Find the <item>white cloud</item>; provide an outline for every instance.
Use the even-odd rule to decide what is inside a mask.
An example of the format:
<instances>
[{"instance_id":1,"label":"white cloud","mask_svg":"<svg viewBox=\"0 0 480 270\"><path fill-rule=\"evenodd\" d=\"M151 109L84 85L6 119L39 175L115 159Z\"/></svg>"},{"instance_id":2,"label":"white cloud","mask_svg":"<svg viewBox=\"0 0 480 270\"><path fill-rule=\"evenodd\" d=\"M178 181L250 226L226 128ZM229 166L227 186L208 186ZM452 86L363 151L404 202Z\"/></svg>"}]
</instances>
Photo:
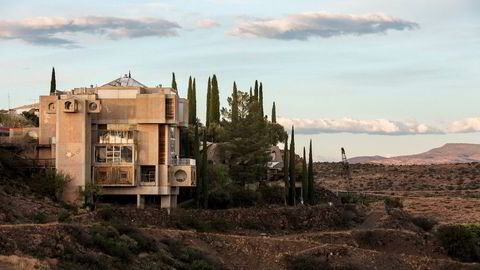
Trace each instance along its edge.
<instances>
[{"instance_id":1,"label":"white cloud","mask_svg":"<svg viewBox=\"0 0 480 270\"><path fill-rule=\"evenodd\" d=\"M295 127L295 132L299 134L339 133L371 134L374 135L404 135L427 134L444 134L442 130L432 126L411 121L406 122L394 121L384 119L364 120L358 120L350 118L334 119L317 119L319 120L301 119L277 118L277 122L283 126L288 130L293 126Z\"/></svg>"},{"instance_id":2,"label":"white cloud","mask_svg":"<svg viewBox=\"0 0 480 270\"><path fill-rule=\"evenodd\" d=\"M69 34L84 33L101 36L111 39L136 38L150 36L164 37L177 35L177 31L180 27L177 23L162 19L149 17L136 19L113 17L88 16L69 19L62 17L39 17L28 19L13 21L0 21L0 39L19 39L30 44L36 45L69 47L78 46L76 41L65 36Z\"/></svg>"},{"instance_id":3,"label":"white cloud","mask_svg":"<svg viewBox=\"0 0 480 270\"><path fill-rule=\"evenodd\" d=\"M231 33L231 35L257 37L285 40L306 40L312 37L316 37L327 38L335 36L350 35L359 35L379 33L385 33L389 30L396 30L400 31L417 29L419 26L417 23L400 19L395 17L378 14L360 16L347 14L342 14L322 12L307 12L305 13L293 14L281 19L273 19L243 18Z\"/></svg>"},{"instance_id":4,"label":"white cloud","mask_svg":"<svg viewBox=\"0 0 480 270\"><path fill-rule=\"evenodd\" d=\"M449 126L447 130L451 133L466 133L479 132L480 130L480 117L469 117L471 118L467 118L452 122Z\"/></svg>"},{"instance_id":5,"label":"white cloud","mask_svg":"<svg viewBox=\"0 0 480 270\"><path fill-rule=\"evenodd\" d=\"M196 25L197 23L197 27L206 29L218 27L221 25L216 21L212 19L208 19L208 18L206 19L201 19L197 20Z\"/></svg>"}]
</instances>

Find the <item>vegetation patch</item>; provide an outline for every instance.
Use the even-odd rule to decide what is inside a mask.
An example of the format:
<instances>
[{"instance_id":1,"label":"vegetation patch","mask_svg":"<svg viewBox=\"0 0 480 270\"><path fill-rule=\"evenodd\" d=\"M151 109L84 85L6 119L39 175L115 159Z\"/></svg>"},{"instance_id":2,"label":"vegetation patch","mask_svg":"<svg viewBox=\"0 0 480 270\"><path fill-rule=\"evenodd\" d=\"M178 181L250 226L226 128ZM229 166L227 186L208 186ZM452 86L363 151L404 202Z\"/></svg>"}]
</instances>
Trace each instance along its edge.
<instances>
[{"instance_id":1,"label":"vegetation patch","mask_svg":"<svg viewBox=\"0 0 480 270\"><path fill-rule=\"evenodd\" d=\"M480 225L476 224L472 224L468 225L464 224L458 224L456 225L449 225L443 226L438 229L437 236L448 253L448 255L458 259L465 262L480 262Z\"/></svg>"}]
</instances>

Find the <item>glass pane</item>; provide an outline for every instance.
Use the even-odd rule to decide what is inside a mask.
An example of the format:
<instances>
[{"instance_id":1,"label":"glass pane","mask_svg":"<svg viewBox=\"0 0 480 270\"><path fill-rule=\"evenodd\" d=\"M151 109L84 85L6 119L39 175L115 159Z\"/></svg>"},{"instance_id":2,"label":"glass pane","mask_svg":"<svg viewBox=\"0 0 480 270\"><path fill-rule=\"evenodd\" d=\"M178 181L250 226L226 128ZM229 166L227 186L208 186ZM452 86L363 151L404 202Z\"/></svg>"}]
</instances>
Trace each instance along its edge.
<instances>
[{"instance_id":1,"label":"glass pane","mask_svg":"<svg viewBox=\"0 0 480 270\"><path fill-rule=\"evenodd\" d=\"M97 146L96 149L95 154L96 152L96 162L101 163L105 163L106 161L106 147L102 146Z\"/></svg>"},{"instance_id":2,"label":"glass pane","mask_svg":"<svg viewBox=\"0 0 480 270\"><path fill-rule=\"evenodd\" d=\"M128 144L132 144L134 143L133 136L133 131L128 131L128 138L127 142Z\"/></svg>"},{"instance_id":3,"label":"glass pane","mask_svg":"<svg viewBox=\"0 0 480 270\"><path fill-rule=\"evenodd\" d=\"M107 146L107 151L113 151L113 146Z\"/></svg>"},{"instance_id":4,"label":"glass pane","mask_svg":"<svg viewBox=\"0 0 480 270\"><path fill-rule=\"evenodd\" d=\"M132 163L133 157L132 159L133 154L132 147L130 146L123 146L121 152L121 159L122 163Z\"/></svg>"}]
</instances>

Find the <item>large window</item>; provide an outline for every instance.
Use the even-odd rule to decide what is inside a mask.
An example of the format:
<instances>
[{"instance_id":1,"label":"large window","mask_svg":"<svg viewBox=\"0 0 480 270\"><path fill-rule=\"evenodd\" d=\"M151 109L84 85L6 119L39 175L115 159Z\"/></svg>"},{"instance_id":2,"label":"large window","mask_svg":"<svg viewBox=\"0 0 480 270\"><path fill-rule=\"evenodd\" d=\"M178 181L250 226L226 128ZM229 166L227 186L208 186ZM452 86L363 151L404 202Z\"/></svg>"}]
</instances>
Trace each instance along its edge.
<instances>
[{"instance_id":1,"label":"large window","mask_svg":"<svg viewBox=\"0 0 480 270\"><path fill-rule=\"evenodd\" d=\"M123 163L123 164L128 163L133 163L133 146L122 146L108 145L106 146L95 146L95 162L98 163L116 164Z\"/></svg>"},{"instance_id":2,"label":"large window","mask_svg":"<svg viewBox=\"0 0 480 270\"><path fill-rule=\"evenodd\" d=\"M169 138L169 148L170 160L175 159L177 158L176 149L176 128L175 126L171 126L168 128Z\"/></svg>"},{"instance_id":3,"label":"large window","mask_svg":"<svg viewBox=\"0 0 480 270\"><path fill-rule=\"evenodd\" d=\"M134 142L134 131L130 130L121 131L113 130L99 130L98 133L98 139L97 143L104 144L133 144Z\"/></svg>"},{"instance_id":4,"label":"large window","mask_svg":"<svg viewBox=\"0 0 480 270\"><path fill-rule=\"evenodd\" d=\"M146 183L155 183L155 166L141 166L141 182Z\"/></svg>"}]
</instances>

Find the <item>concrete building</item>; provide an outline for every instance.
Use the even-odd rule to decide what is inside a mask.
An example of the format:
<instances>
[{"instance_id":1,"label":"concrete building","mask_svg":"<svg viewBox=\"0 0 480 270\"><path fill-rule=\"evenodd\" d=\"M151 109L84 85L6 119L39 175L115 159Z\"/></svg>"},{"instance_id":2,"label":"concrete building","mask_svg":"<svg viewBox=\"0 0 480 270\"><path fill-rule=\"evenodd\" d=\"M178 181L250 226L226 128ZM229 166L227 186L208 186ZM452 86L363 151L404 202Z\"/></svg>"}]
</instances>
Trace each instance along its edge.
<instances>
[{"instance_id":1,"label":"concrete building","mask_svg":"<svg viewBox=\"0 0 480 270\"><path fill-rule=\"evenodd\" d=\"M40 158L55 158L56 170L70 175L73 179L64 194L65 201L74 202L82 201L79 190L89 183L101 186L104 195L128 195L137 196L137 207L143 207L147 196L155 196L160 198L160 207L165 208L176 207L180 187L190 187L196 184L196 171L195 160L179 158L180 148L180 135L188 125L188 100L180 98L176 89L161 87L148 87L126 75L99 87L77 88L64 92L58 92L54 95L40 97L40 121L38 154Z\"/></svg>"}]
</instances>

